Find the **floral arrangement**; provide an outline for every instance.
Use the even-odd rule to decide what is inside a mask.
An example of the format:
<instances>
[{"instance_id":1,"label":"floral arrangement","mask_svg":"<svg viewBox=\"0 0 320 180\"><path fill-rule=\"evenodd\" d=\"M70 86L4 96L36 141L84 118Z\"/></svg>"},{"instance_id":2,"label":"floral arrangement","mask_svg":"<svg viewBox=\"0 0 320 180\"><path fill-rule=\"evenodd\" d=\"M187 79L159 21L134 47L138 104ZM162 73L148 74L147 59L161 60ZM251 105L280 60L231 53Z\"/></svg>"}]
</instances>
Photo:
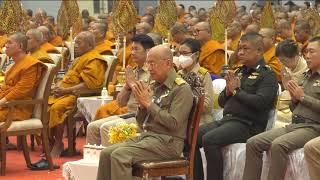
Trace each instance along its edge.
<instances>
[{"instance_id":1,"label":"floral arrangement","mask_svg":"<svg viewBox=\"0 0 320 180\"><path fill-rule=\"evenodd\" d=\"M120 122L114 126L110 127L108 135L109 135L109 141L111 144L120 143L125 141L130 138L136 137L137 135L137 126L135 123L131 123L129 124L125 122Z\"/></svg>"}]
</instances>

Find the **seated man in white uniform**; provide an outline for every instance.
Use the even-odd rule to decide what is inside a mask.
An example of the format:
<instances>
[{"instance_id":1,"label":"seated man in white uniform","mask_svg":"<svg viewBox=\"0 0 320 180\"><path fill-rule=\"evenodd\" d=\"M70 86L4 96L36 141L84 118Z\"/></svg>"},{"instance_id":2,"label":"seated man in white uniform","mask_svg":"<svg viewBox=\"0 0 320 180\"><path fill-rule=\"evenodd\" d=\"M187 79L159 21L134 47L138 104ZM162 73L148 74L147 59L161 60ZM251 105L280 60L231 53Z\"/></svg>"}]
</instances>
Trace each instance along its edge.
<instances>
[{"instance_id":1,"label":"seated man in white uniform","mask_svg":"<svg viewBox=\"0 0 320 180\"><path fill-rule=\"evenodd\" d=\"M126 83L121 91L117 97L117 102L121 107L126 106L128 107L128 116L124 115L116 116L118 115L112 116L89 123L87 127L87 133L86 142L90 144L94 144L99 145L106 146L110 145L109 140L108 131L110 127L115 125L118 123L125 121L129 123L135 123L136 121L134 115L137 109L138 105L133 94L131 90L131 86L138 80L144 81L148 81L150 76L147 70L144 66L148 51L154 46L154 41L148 36L143 34L136 36L132 39L133 43L131 51L132 51L132 57L138 66L133 68L128 66L126 69Z\"/></svg>"}]
</instances>

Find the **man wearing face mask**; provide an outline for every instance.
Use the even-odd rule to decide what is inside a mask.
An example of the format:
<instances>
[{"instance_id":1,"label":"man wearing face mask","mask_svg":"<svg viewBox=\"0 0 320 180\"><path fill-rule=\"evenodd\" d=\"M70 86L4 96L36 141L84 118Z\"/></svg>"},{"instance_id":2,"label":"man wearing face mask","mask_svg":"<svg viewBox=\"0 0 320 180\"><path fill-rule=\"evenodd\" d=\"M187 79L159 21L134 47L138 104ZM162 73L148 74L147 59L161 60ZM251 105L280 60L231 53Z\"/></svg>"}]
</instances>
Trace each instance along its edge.
<instances>
[{"instance_id":1,"label":"man wearing face mask","mask_svg":"<svg viewBox=\"0 0 320 180\"><path fill-rule=\"evenodd\" d=\"M200 76L205 92L205 99L204 104L205 110L202 115L201 117L200 124L202 124L210 122L214 119L211 112L213 107L213 91L211 78L209 73L208 70L200 66L198 62L198 58L200 53L201 47L200 42L197 40L189 38L187 38L180 44L179 51L180 56L179 57L179 62L182 69L178 72L179 75L183 77L187 76L192 72L193 72Z\"/></svg>"}]
</instances>

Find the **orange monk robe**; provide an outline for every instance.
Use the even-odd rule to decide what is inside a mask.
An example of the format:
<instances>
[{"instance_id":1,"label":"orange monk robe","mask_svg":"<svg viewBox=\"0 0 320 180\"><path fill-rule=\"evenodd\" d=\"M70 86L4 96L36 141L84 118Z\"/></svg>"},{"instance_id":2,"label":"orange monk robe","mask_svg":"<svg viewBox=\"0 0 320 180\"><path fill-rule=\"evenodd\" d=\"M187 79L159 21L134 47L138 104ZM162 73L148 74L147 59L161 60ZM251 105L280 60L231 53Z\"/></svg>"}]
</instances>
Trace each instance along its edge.
<instances>
[{"instance_id":1,"label":"orange monk robe","mask_svg":"<svg viewBox=\"0 0 320 180\"><path fill-rule=\"evenodd\" d=\"M111 31L107 31L105 37L106 40L113 42L115 41L115 37L113 32Z\"/></svg>"},{"instance_id":2,"label":"orange monk robe","mask_svg":"<svg viewBox=\"0 0 320 180\"><path fill-rule=\"evenodd\" d=\"M23 59L16 63L6 72L4 84L1 86L0 93L0 99L6 97L7 101L18 100L28 100L32 99L36 92L39 80L43 71L45 67L41 62L27 54ZM33 109L33 106L16 106L12 112L13 120L23 120L31 117ZM0 122L5 122L8 115L8 108L4 107L0 107Z\"/></svg>"},{"instance_id":3,"label":"orange monk robe","mask_svg":"<svg viewBox=\"0 0 320 180\"><path fill-rule=\"evenodd\" d=\"M281 82L281 73L282 65L280 61L275 55L275 46L272 47L267 51L263 54L263 57L266 65L270 66L273 71L275 72L278 82Z\"/></svg>"},{"instance_id":4,"label":"orange monk robe","mask_svg":"<svg viewBox=\"0 0 320 180\"><path fill-rule=\"evenodd\" d=\"M220 75L223 64L224 66L225 61L224 54L224 50L222 45L216 41L212 40L211 40L207 42L201 47L201 52L199 58L199 65L205 68L211 73L215 74L216 75Z\"/></svg>"},{"instance_id":5,"label":"orange monk robe","mask_svg":"<svg viewBox=\"0 0 320 180\"><path fill-rule=\"evenodd\" d=\"M59 54L61 53L54 47L56 46L54 46L48 42L44 42L46 43L41 44L40 49L48 53L52 53Z\"/></svg>"},{"instance_id":6,"label":"orange monk robe","mask_svg":"<svg viewBox=\"0 0 320 180\"><path fill-rule=\"evenodd\" d=\"M128 108L127 106L121 107L118 104L117 100L114 100L100 107L97 111L95 116L95 120L102 119L111 116L115 115L119 115L124 114L128 112Z\"/></svg>"},{"instance_id":7,"label":"orange monk robe","mask_svg":"<svg viewBox=\"0 0 320 180\"><path fill-rule=\"evenodd\" d=\"M50 63L54 64L54 62L50 56L44 51L40 49L39 49L35 51L30 54L33 57L44 63Z\"/></svg>"},{"instance_id":8,"label":"orange monk robe","mask_svg":"<svg viewBox=\"0 0 320 180\"><path fill-rule=\"evenodd\" d=\"M84 82L88 89L94 89L102 87L104 82L105 72L107 67L106 63L101 55L95 50L91 50L75 60L72 65L72 67L68 70L66 74L60 82L60 87L66 88L74 86ZM60 97L49 96L49 106L49 128L52 128L64 122L65 119L76 104L76 96L69 94L67 94Z\"/></svg>"},{"instance_id":9,"label":"orange monk robe","mask_svg":"<svg viewBox=\"0 0 320 180\"><path fill-rule=\"evenodd\" d=\"M241 34L240 34L237 36L238 37L231 41L231 42L228 48L229 49L235 51L237 47L241 37Z\"/></svg>"},{"instance_id":10,"label":"orange monk robe","mask_svg":"<svg viewBox=\"0 0 320 180\"><path fill-rule=\"evenodd\" d=\"M8 37L6 34L2 36L0 36L0 53L4 53L2 50L2 49L5 45L8 39Z\"/></svg>"},{"instance_id":11,"label":"orange monk robe","mask_svg":"<svg viewBox=\"0 0 320 180\"><path fill-rule=\"evenodd\" d=\"M125 64L126 66L131 65L129 66L135 67L136 65L136 64L133 60L131 56L131 53L132 43L129 43L126 47L125 52L126 50L125 56L125 60L126 64ZM118 53L118 63L116 69L117 72L121 71L123 64L123 48L121 48Z\"/></svg>"},{"instance_id":12,"label":"orange monk robe","mask_svg":"<svg viewBox=\"0 0 320 180\"><path fill-rule=\"evenodd\" d=\"M113 44L113 43L107 40L105 40L101 42L96 44L95 50L96 50L102 55L112 55L112 52L111 47Z\"/></svg>"},{"instance_id":13,"label":"orange monk robe","mask_svg":"<svg viewBox=\"0 0 320 180\"><path fill-rule=\"evenodd\" d=\"M61 37L60 36L56 36L50 41L50 45L51 44L56 47L62 47L63 45L63 41Z\"/></svg>"}]
</instances>

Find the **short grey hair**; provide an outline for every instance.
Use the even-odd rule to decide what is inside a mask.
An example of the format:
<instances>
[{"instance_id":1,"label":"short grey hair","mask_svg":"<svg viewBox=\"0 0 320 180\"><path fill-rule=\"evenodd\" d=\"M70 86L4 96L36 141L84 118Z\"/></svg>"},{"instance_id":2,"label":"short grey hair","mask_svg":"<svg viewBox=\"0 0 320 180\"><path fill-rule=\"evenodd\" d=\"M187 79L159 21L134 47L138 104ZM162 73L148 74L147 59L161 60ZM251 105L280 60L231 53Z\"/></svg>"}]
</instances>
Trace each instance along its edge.
<instances>
[{"instance_id":1,"label":"short grey hair","mask_svg":"<svg viewBox=\"0 0 320 180\"><path fill-rule=\"evenodd\" d=\"M96 41L95 43L95 38L94 34L89 31L83 31L81 32L77 35L77 37L82 36L80 37L84 39L84 42L85 40L88 44L88 46L92 47L89 49L94 49L95 47Z\"/></svg>"},{"instance_id":2,"label":"short grey hair","mask_svg":"<svg viewBox=\"0 0 320 180\"><path fill-rule=\"evenodd\" d=\"M28 43L27 37L26 35L20 32L16 32L12 34L11 35L11 36L14 40L20 44L22 50L25 52L27 51L27 41Z\"/></svg>"},{"instance_id":3,"label":"short grey hair","mask_svg":"<svg viewBox=\"0 0 320 180\"><path fill-rule=\"evenodd\" d=\"M26 32L29 33L27 32L31 33L36 40L36 41L41 42L43 42L43 36L42 32L38 29L31 29Z\"/></svg>"}]
</instances>

